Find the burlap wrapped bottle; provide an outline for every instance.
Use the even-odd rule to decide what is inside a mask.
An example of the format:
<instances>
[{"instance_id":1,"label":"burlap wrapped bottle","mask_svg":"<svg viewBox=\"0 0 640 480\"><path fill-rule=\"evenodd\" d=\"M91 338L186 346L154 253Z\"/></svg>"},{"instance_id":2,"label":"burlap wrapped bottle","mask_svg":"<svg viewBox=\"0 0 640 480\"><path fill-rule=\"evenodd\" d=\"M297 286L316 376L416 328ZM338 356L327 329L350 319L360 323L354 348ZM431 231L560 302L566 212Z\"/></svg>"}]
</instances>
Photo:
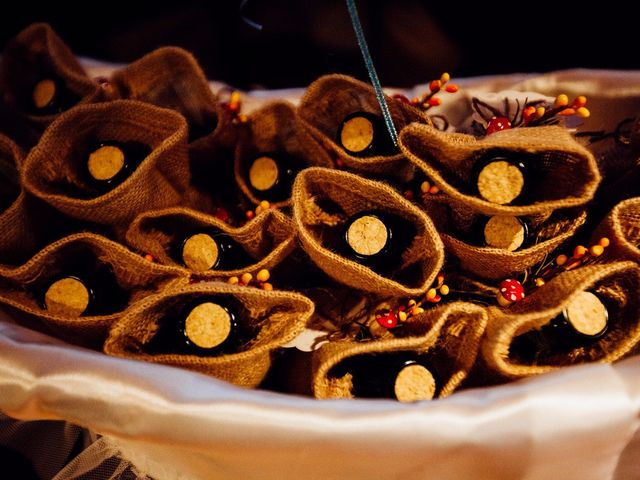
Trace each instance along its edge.
<instances>
[{"instance_id":1,"label":"burlap wrapped bottle","mask_svg":"<svg viewBox=\"0 0 640 480\"><path fill-rule=\"evenodd\" d=\"M364 342L349 340L330 342L316 350L312 359L314 395L318 398L352 398L352 376L348 373L341 377L332 377L331 370L341 362L357 355L372 355L396 352L411 352L430 355L430 363L435 369L441 382L439 397L448 396L460 385L473 365L477 355L480 341L487 324L486 310L480 306L464 302L453 302L427 311L406 321L402 337Z\"/></svg>"},{"instance_id":2,"label":"burlap wrapped bottle","mask_svg":"<svg viewBox=\"0 0 640 480\"><path fill-rule=\"evenodd\" d=\"M235 151L234 170L236 182L243 193L253 204L258 204L263 198L250 187L248 175L252 160L263 154L285 154L299 162L300 167L313 166L332 167L333 163L329 155L300 123L295 107L289 102L272 102L253 112L248 117L248 122L242 125ZM290 198L272 203L273 206L280 208L290 204Z\"/></svg>"},{"instance_id":3,"label":"burlap wrapped bottle","mask_svg":"<svg viewBox=\"0 0 640 480\"><path fill-rule=\"evenodd\" d=\"M185 368L207 374L243 387L254 387L260 384L270 368L272 352L296 337L302 331L314 308L313 303L305 297L296 293L281 291L268 292L250 287L233 286L218 282L212 282L165 290L159 294L141 301L114 325L104 346L106 354ZM182 355L170 353L148 353L148 347L168 312L172 312L194 299L211 295L226 295L232 297L241 304L245 312L240 321L250 325L257 333L236 352L215 356Z\"/></svg>"},{"instance_id":4,"label":"burlap wrapped bottle","mask_svg":"<svg viewBox=\"0 0 640 480\"><path fill-rule=\"evenodd\" d=\"M301 100L298 112L303 125L336 160L340 160L347 169L370 176L380 177L384 176L403 181L412 179L414 169L401 152L388 156L376 156L361 158L349 154L336 143L339 128L347 116L353 113L362 111L382 115L373 86L347 76L334 74L321 77L312 83ZM430 124L428 117L420 111L408 104L386 96L390 114L398 132L411 122Z\"/></svg>"},{"instance_id":5,"label":"burlap wrapped bottle","mask_svg":"<svg viewBox=\"0 0 640 480\"><path fill-rule=\"evenodd\" d=\"M587 362L614 362L636 349L640 341L640 268L632 262L625 262L591 265L562 273L509 308L489 307L489 322L481 350L483 366L488 370L488 377L497 380L515 379L549 372L565 366ZM609 313L609 327L605 335L592 343L577 347L568 352L550 352L537 358L535 364L522 362L511 349L515 337L543 326L559 315L578 293L589 290L593 292L606 302Z\"/></svg>"},{"instance_id":6,"label":"burlap wrapped bottle","mask_svg":"<svg viewBox=\"0 0 640 480\"><path fill-rule=\"evenodd\" d=\"M600 177L595 160L590 152L575 141L568 131L561 127L544 127L516 128L499 132L480 139L466 134L441 132L429 126L413 124L402 130L399 138L400 148L407 158L439 188L447 203L459 213L455 216L457 227L464 229L472 217L480 215L545 216L558 209L582 206L592 199L600 181ZM539 155L534 166L538 169L533 188L528 196L532 200L525 204L513 205L493 203L473 194L472 176L481 154L493 150L517 152Z\"/></svg>"},{"instance_id":7,"label":"burlap wrapped bottle","mask_svg":"<svg viewBox=\"0 0 640 480\"><path fill-rule=\"evenodd\" d=\"M295 247L295 227L292 221L279 211L273 210L265 211L240 228L234 228L214 217L187 208L175 207L167 209L149 211L141 214L131 224L126 235L126 240L129 245L140 252L151 254L159 263L174 266L184 271L187 276L190 272L172 256L171 251L187 234L204 229L211 228L224 232L241 245L254 262L239 270L212 270L197 272L198 278L222 278L239 275L243 272L254 272L264 268L271 269L289 255Z\"/></svg>"},{"instance_id":8,"label":"burlap wrapped bottle","mask_svg":"<svg viewBox=\"0 0 640 480\"><path fill-rule=\"evenodd\" d=\"M107 334L109 328L127 307L122 310L105 315L76 317L62 314L54 314L43 308L41 297L46 284L62 274L66 274L72 260L83 259L95 266L109 265L120 288L128 292L128 305L132 305L138 300L171 283L187 283L188 278L184 277L179 269L152 263L131 252L123 246L98 235L87 233L82 233L66 237L47 246L24 264L14 268L0 266L0 304L14 314L14 318L36 328L75 343L93 348L100 348Z\"/></svg>"},{"instance_id":9,"label":"burlap wrapped bottle","mask_svg":"<svg viewBox=\"0 0 640 480\"><path fill-rule=\"evenodd\" d=\"M175 112L140 102L119 100L107 103L81 106L60 116L46 131L38 145L29 153L22 171L22 180L26 190L61 212L73 218L125 230L130 221L141 212L179 204L189 184L189 171L186 140L187 128L184 118ZM151 151L124 181L105 193L93 197L82 174L83 164L90 153L81 151L87 142L108 140L123 142L139 142L150 147Z\"/></svg>"},{"instance_id":10,"label":"burlap wrapped bottle","mask_svg":"<svg viewBox=\"0 0 640 480\"><path fill-rule=\"evenodd\" d=\"M600 238L605 237L610 240L610 245L605 251L604 256L609 259L624 260L632 260L640 264L640 197L636 197L622 201L616 205L599 226L596 230L592 238L596 243Z\"/></svg>"},{"instance_id":11,"label":"burlap wrapped bottle","mask_svg":"<svg viewBox=\"0 0 640 480\"><path fill-rule=\"evenodd\" d=\"M162 47L148 54L121 70L115 72L111 78L111 82L121 98L142 101L161 107L176 110L185 117L189 126L189 142L193 148L207 148L213 142L220 141L230 145L233 141L233 130L230 126L227 117L222 110L217 97L212 91L201 67L191 53L178 47Z\"/></svg>"},{"instance_id":12,"label":"burlap wrapped bottle","mask_svg":"<svg viewBox=\"0 0 640 480\"><path fill-rule=\"evenodd\" d=\"M360 290L389 296L416 297L424 293L432 283L443 263L444 249L438 234L429 217L422 211L386 184L366 179L350 173L317 167L302 170L294 184L292 197L294 218L302 246L313 262L328 275L340 283ZM355 214L374 209L398 216L411 223L415 230L415 235L406 249L402 252L401 261L396 270L394 279L383 276L364 266L337 253L335 247L327 243L326 238L342 228L349 217ZM340 211L328 211L324 205L326 200Z\"/></svg>"},{"instance_id":13,"label":"burlap wrapped bottle","mask_svg":"<svg viewBox=\"0 0 640 480\"><path fill-rule=\"evenodd\" d=\"M0 69L0 91L9 110L15 117L16 123L25 121L24 125L15 125L16 131L11 133L27 146L33 145L44 128L54 120L57 114L48 114L40 115L35 111L32 96L36 83L43 79L39 77L43 69L56 77L75 100L70 106L99 101L106 97L100 85L88 76L72 52L48 24L37 23L29 26L8 43L3 53Z\"/></svg>"}]
</instances>

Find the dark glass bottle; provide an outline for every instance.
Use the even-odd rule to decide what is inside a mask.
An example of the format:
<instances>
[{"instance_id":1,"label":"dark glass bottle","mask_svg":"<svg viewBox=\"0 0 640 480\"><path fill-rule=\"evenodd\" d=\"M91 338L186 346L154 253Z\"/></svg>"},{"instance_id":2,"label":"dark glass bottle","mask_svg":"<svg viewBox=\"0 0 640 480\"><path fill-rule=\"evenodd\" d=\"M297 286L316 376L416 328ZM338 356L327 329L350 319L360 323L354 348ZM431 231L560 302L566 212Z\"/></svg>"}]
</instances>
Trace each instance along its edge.
<instances>
[{"instance_id":1,"label":"dark glass bottle","mask_svg":"<svg viewBox=\"0 0 640 480\"><path fill-rule=\"evenodd\" d=\"M70 317L107 315L121 311L126 307L130 297L129 292L120 286L110 265L106 264L94 265L88 265L82 266L78 265L50 279L41 290L40 299L41 307L54 314Z\"/></svg>"},{"instance_id":2,"label":"dark glass bottle","mask_svg":"<svg viewBox=\"0 0 640 480\"><path fill-rule=\"evenodd\" d=\"M609 326L609 314L605 304L595 293L588 291L582 291L575 295L571 302L565 307L561 313L539 329L533 330L517 336L512 343L511 349L513 354L526 361L534 361L538 356L556 353L565 353L577 348L588 346L602 337L607 333Z\"/></svg>"},{"instance_id":3,"label":"dark glass bottle","mask_svg":"<svg viewBox=\"0 0 640 480\"><path fill-rule=\"evenodd\" d=\"M477 195L489 202L504 205L521 202L526 199L529 188L529 183L532 179L527 167L523 159L527 156L518 152L489 152L476 162L473 176L474 188Z\"/></svg>"},{"instance_id":4,"label":"dark glass bottle","mask_svg":"<svg viewBox=\"0 0 640 480\"><path fill-rule=\"evenodd\" d=\"M377 272L386 274L398 267L401 260L401 255L403 251L410 243L413 237L412 225L399 217L379 211L364 211L352 216L346 223L342 235L342 251L345 256L372 269Z\"/></svg>"},{"instance_id":5,"label":"dark glass bottle","mask_svg":"<svg viewBox=\"0 0 640 480\"><path fill-rule=\"evenodd\" d=\"M335 377L341 377L348 373L352 375L353 395L360 398L388 398L406 402L434 399L439 394L440 384L436 371L425 356L410 352L395 352L382 354L360 355L350 358L340 363L328 375Z\"/></svg>"},{"instance_id":6,"label":"dark glass bottle","mask_svg":"<svg viewBox=\"0 0 640 480\"><path fill-rule=\"evenodd\" d=\"M398 149L393 143L383 120L381 117L373 113L360 111L352 113L345 118L339 128L337 134L337 144L345 150L348 154L358 157L385 156L394 155L398 153Z\"/></svg>"},{"instance_id":7,"label":"dark glass bottle","mask_svg":"<svg viewBox=\"0 0 640 480\"><path fill-rule=\"evenodd\" d=\"M173 257L190 270L196 272L202 272L210 270L233 270L243 268L255 262L239 243L227 234L216 229L210 228L190 232L180 239L174 246Z\"/></svg>"},{"instance_id":8,"label":"dark glass bottle","mask_svg":"<svg viewBox=\"0 0 640 480\"><path fill-rule=\"evenodd\" d=\"M267 200L271 202L277 202L287 200L291 195L291 188L297 174L303 167L302 163L298 160L285 152L269 152L258 155L249 163L246 174L247 182L256 197L262 200Z\"/></svg>"},{"instance_id":9,"label":"dark glass bottle","mask_svg":"<svg viewBox=\"0 0 640 480\"><path fill-rule=\"evenodd\" d=\"M40 58L35 61L31 72L25 80L25 84L32 87L25 92L26 96L22 101L24 109L36 115L49 115L58 114L67 110L79 102L80 98L67 87L64 80L56 73L48 58Z\"/></svg>"},{"instance_id":10,"label":"dark glass bottle","mask_svg":"<svg viewBox=\"0 0 640 480\"><path fill-rule=\"evenodd\" d=\"M139 142L122 142L110 140L96 142L88 147L82 154L85 158L83 163L85 177L88 184L100 194L111 190L127 179L143 160L151 153L151 147Z\"/></svg>"}]
</instances>

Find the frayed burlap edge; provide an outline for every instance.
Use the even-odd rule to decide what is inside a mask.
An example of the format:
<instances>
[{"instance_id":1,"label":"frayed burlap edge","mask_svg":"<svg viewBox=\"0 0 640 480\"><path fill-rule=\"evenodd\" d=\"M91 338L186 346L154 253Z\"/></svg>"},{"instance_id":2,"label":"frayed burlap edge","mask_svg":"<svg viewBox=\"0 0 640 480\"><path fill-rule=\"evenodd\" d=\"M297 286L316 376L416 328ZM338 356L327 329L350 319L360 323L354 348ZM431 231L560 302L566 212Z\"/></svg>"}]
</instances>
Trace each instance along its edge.
<instances>
[{"instance_id":1,"label":"frayed burlap edge","mask_svg":"<svg viewBox=\"0 0 640 480\"><path fill-rule=\"evenodd\" d=\"M616 205L596 230L592 237L592 241L596 242L602 237L607 237L610 241L610 247L605 250L604 256L608 259L620 260L627 259L640 263L640 197L637 197L625 200Z\"/></svg>"}]
</instances>

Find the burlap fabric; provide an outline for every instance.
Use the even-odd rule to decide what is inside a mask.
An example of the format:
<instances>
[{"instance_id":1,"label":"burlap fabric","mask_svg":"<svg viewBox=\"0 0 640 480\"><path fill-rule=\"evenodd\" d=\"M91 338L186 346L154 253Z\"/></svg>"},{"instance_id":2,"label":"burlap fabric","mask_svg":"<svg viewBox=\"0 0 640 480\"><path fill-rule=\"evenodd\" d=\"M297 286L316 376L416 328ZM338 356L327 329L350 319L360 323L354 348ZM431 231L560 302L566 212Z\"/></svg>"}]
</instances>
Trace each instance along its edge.
<instances>
[{"instance_id":1,"label":"burlap fabric","mask_svg":"<svg viewBox=\"0 0 640 480\"><path fill-rule=\"evenodd\" d=\"M35 143L39 134L54 120L57 115L38 115L33 112L31 100L34 86L42 78L39 78L41 64L64 83L65 87L78 99L77 104L91 103L102 100L105 94L98 83L88 77L86 73L71 51L48 24L38 23L29 26L8 43L3 53L0 68L0 89L3 99L9 110L15 117L16 122L26 120L25 126L16 125L15 136L28 145Z\"/></svg>"},{"instance_id":2,"label":"burlap fabric","mask_svg":"<svg viewBox=\"0 0 640 480\"><path fill-rule=\"evenodd\" d=\"M240 127L238 142L235 150L234 173L237 184L245 196L256 205L262 200L248 185L248 171L250 167L250 162L258 156L267 153L284 153L299 161L302 166L315 166L332 167L333 163L329 155L314 139L297 118L296 110L293 105L287 102L272 102L249 115L248 122ZM273 202L272 205L279 208L290 204L290 199L278 202Z\"/></svg>"},{"instance_id":3,"label":"burlap fabric","mask_svg":"<svg viewBox=\"0 0 640 480\"><path fill-rule=\"evenodd\" d=\"M107 315L95 316L83 316L75 318L50 313L42 308L38 300L38 289L43 288L44 284L59 275L65 273L72 258L81 258L96 265L109 264L112 269L119 286L129 292L129 305L170 283L186 283L187 279L181 276L180 270L170 267L154 264L131 252L121 245L98 235L87 233L82 233L69 236L49 245L24 264L14 268L8 267L0 267L0 304L14 313L16 318L25 322L29 325L53 335L78 344L94 348L100 348L107 334L109 328L122 313L122 311Z\"/></svg>"},{"instance_id":4,"label":"burlap fabric","mask_svg":"<svg viewBox=\"0 0 640 480\"><path fill-rule=\"evenodd\" d=\"M372 86L348 76L334 74L321 77L311 84L302 98L298 111L302 123L308 130L334 158L342 161L346 169L376 177L386 176L403 181L409 180L413 176L414 168L406 159L402 153L390 156L377 156L362 158L350 155L335 142L340 125L349 114L360 111L381 115L381 110ZM390 113L398 132L411 122L431 123L426 115L412 106L390 97L386 97Z\"/></svg>"},{"instance_id":5,"label":"burlap fabric","mask_svg":"<svg viewBox=\"0 0 640 480\"><path fill-rule=\"evenodd\" d=\"M605 258L620 260L626 259L640 263L640 196L623 201L616 205L596 230L591 241L596 242L602 237L608 237L611 243L609 247L605 250Z\"/></svg>"},{"instance_id":6,"label":"burlap fabric","mask_svg":"<svg viewBox=\"0 0 640 480\"><path fill-rule=\"evenodd\" d=\"M160 107L176 110L185 117L189 126L189 140L194 148L205 148L226 136L226 143L233 142L233 130L220 106L217 96L212 92L205 75L197 61L192 54L178 47L162 47L148 54L113 74L111 81L120 97L150 103Z\"/></svg>"},{"instance_id":7,"label":"burlap fabric","mask_svg":"<svg viewBox=\"0 0 640 480\"><path fill-rule=\"evenodd\" d=\"M39 143L30 153L26 160L22 173L22 179L25 189L56 209L71 217L99 224L124 228L135 216L144 211L179 204L189 184L189 171L186 140L187 126L183 118L177 113L140 102L120 100L107 103L81 106L60 116L47 130ZM86 142L97 140L135 141L150 146L152 151L124 182L102 195L91 198L87 195L88 187L82 175L80 162L86 161L86 154L81 151Z\"/></svg>"},{"instance_id":8,"label":"burlap fabric","mask_svg":"<svg viewBox=\"0 0 640 480\"><path fill-rule=\"evenodd\" d=\"M640 268L631 261L588 266L562 273L508 309L489 307L489 322L481 350L483 363L489 370L489 376L503 380L519 378L547 372L569 365L587 362L613 362L632 352L640 341ZM522 364L510 349L515 337L528 331L542 327L558 315L577 293L586 290L592 291L608 302L609 318L609 330L604 336L588 346L573 349L568 353L550 353L544 357L539 357L536 364Z\"/></svg>"},{"instance_id":9,"label":"burlap fabric","mask_svg":"<svg viewBox=\"0 0 640 480\"><path fill-rule=\"evenodd\" d=\"M593 197L600 180L600 175L593 155L574 140L570 133L561 127L536 127L505 130L480 139L466 134L442 132L426 125L410 125L401 132L399 140L401 150L412 163L417 167L447 196L452 208L460 210L458 221L461 227L465 226L464 218L476 215L505 215L522 216L548 214L557 209L584 205ZM532 203L521 205L503 205L489 202L473 194L472 175L479 156L482 152L495 149L539 154L539 162L535 166L538 171L530 196L536 199Z\"/></svg>"},{"instance_id":10,"label":"burlap fabric","mask_svg":"<svg viewBox=\"0 0 640 480\"><path fill-rule=\"evenodd\" d=\"M485 279L502 279L521 272L541 262L550 254L566 241L571 238L584 223L586 219L586 213L582 211L560 216L553 216L537 228L537 243L512 252L503 249L472 245L464 241L465 235L456 236L445 233L440 233L446 250L458 259L461 269Z\"/></svg>"},{"instance_id":11,"label":"burlap fabric","mask_svg":"<svg viewBox=\"0 0 640 480\"><path fill-rule=\"evenodd\" d=\"M263 268L271 269L289 255L295 247L295 226L287 216L276 210L267 210L240 228L235 228L216 218L191 209L175 207L167 209L157 210L142 213L132 222L126 234L126 240L129 245L140 252L152 254L159 263L174 266L189 275L189 271L172 257L171 248L188 234L200 229L213 228L226 233L243 247L255 262L240 270L217 271L213 270L196 273L199 278L227 277L247 272L253 272Z\"/></svg>"},{"instance_id":12,"label":"burlap fabric","mask_svg":"<svg viewBox=\"0 0 640 480\"><path fill-rule=\"evenodd\" d=\"M218 282L212 282L165 290L159 294L141 301L114 325L104 346L105 354L181 367L201 372L244 387L254 387L260 384L268 371L272 361L271 353L294 338L301 332L314 309L312 302L303 296L292 292L278 291L268 292L250 287L233 286ZM167 313L177 310L182 305L204 295L230 295L241 303L247 314L240 321L248 323L257 330L256 335L236 353L208 357L192 355L162 354L151 354L144 350L158 330L160 323Z\"/></svg>"},{"instance_id":13,"label":"burlap fabric","mask_svg":"<svg viewBox=\"0 0 640 480\"><path fill-rule=\"evenodd\" d=\"M302 171L295 180L292 197L294 217L302 247L317 266L338 282L365 291L389 296L416 297L424 293L431 284L443 264L444 248L435 227L426 214L386 184L366 179L350 173L317 167L313 167ZM363 211L374 209L398 216L410 222L415 227L415 236L402 255L402 260L396 271L393 279L382 276L371 269L338 254L328 240L341 228L350 216ZM323 204L327 200L340 209L337 213L327 211Z\"/></svg>"},{"instance_id":14,"label":"burlap fabric","mask_svg":"<svg viewBox=\"0 0 640 480\"><path fill-rule=\"evenodd\" d=\"M313 390L316 398L352 398L352 378L350 374L340 377L332 378L329 374L332 368L344 360L357 355L412 351L418 354L431 354L430 362L435 368L442 383L439 396L444 397L450 395L462 382L471 368L477 355L480 341L487 324L486 310L478 305L462 302L453 302L427 311L408 320L405 325L405 333L402 337L365 342L346 340L327 343L314 352L312 361L313 377Z\"/></svg>"}]
</instances>

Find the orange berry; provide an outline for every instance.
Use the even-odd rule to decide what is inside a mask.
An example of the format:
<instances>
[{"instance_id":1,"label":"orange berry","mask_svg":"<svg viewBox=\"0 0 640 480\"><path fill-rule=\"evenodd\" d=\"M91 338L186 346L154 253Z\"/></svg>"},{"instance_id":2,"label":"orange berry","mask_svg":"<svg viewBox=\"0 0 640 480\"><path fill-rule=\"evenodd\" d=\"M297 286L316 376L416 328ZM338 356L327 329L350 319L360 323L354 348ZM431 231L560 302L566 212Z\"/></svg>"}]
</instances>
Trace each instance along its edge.
<instances>
[{"instance_id":1,"label":"orange berry","mask_svg":"<svg viewBox=\"0 0 640 480\"><path fill-rule=\"evenodd\" d=\"M539 277L535 279L535 284L537 287L541 287L542 286L546 283L544 279Z\"/></svg>"},{"instance_id":2,"label":"orange berry","mask_svg":"<svg viewBox=\"0 0 640 480\"><path fill-rule=\"evenodd\" d=\"M252 211L247 211L245 214L247 219L250 220L254 218L255 216L254 212Z\"/></svg>"},{"instance_id":3,"label":"orange berry","mask_svg":"<svg viewBox=\"0 0 640 480\"><path fill-rule=\"evenodd\" d=\"M576 111L576 113L579 117L584 118L589 118L590 116L590 111L585 107L579 107Z\"/></svg>"},{"instance_id":4,"label":"orange berry","mask_svg":"<svg viewBox=\"0 0 640 480\"><path fill-rule=\"evenodd\" d=\"M446 86L445 90L449 93L454 93L458 92L459 89L458 85L454 84L450 84Z\"/></svg>"},{"instance_id":5,"label":"orange berry","mask_svg":"<svg viewBox=\"0 0 640 480\"><path fill-rule=\"evenodd\" d=\"M601 245L598 244L593 246L589 249L590 254L595 257L601 256L604 251L604 247Z\"/></svg>"},{"instance_id":6,"label":"orange berry","mask_svg":"<svg viewBox=\"0 0 640 480\"><path fill-rule=\"evenodd\" d=\"M270 274L269 270L265 269L261 269L256 275L256 279L260 282L266 282L270 279Z\"/></svg>"},{"instance_id":7,"label":"orange berry","mask_svg":"<svg viewBox=\"0 0 640 480\"><path fill-rule=\"evenodd\" d=\"M441 87L441 83L440 80L432 80L429 85L429 88L431 92L435 92L439 91Z\"/></svg>"},{"instance_id":8,"label":"orange berry","mask_svg":"<svg viewBox=\"0 0 640 480\"><path fill-rule=\"evenodd\" d=\"M253 278L252 274L247 272L241 275L240 280L243 284L249 284L249 283Z\"/></svg>"},{"instance_id":9,"label":"orange berry","mask_svg":"<svg viewBox=\"0 0 640 480\"><path fill-rule=\"evenodd\" d=\"M430 190L429 188L429 193L432 194L436 194L440 192L439 187L435 186L431 186Z\"/></svg>"},{"instance_id":10,"label":"orange berry","mask_svg":"<svg viewBox=\"0 0 640 480\"><path fill-rule=\"evenodd\" d=\"M569 116L574 115L576 114L576 110L572 108L567 108L558 113L558 115L565 116Z\"/></svg>"},{"instance_id":11,"label":"orange berry","mask_svg":"<svg viewBox=\"0 0 640 480\"><path fill-rule=\"evenodd\" d=\"M579 245L575 247L573 254L574 258L581 258L587 253L588 249L585 247L581 245Z\"/></svg>"},{"instance_id":12,"label":"orange berry","mask_svg":"<svg viewBox=\"0 0 640 480\"><path fill-rule=\"evenodd\" d=\"M563 265L567 262L568 258L566 255L562 254L556 258L556 263L558 266L562 266Z\"/></svg>"},{"instance_id":13,"label":"orange berry","mask_svg":"<svg viewBox=\"0 0 640 480\"><path fill-rule=\"evenodd\" d=\"M266 210L270 208L270 203L268 201L264 200L262 200L259 205L259 207L262 207L262 209Z\"/></svg>"},{"instance_id":14,"label":"orange berry","mask_svg":"<svg viewBox=\"0 0 640 480\"><path fill-rule=\"evenodd\" d=\"M428 104L431 106L437 106L441 105L441 99L437 97L431 97L433 98L429 99Z\"/></svg>"},{"instance_id":15,"label":"orange berry","mask_svg":"<svg viewBox=\"0 0 640 480\"><path fill-rule=\"evenodd\" d=\"M598 244L606 248L607 247L610 245L610 241L607 237L603 237L599 240Z\"/></svg>"},{"instance_id":16,"label":"orange berry","mask_svg":"<svg viewBox=\"0 0 640 480\"><path fill-rule=\"evenodd\" d=\"M227 283L232 284L230 285L235 285L239 283L239 279L237 276L233 276L228 278Z\"/></svg>"},{"instance_id":17,"label":"orange berry","mask_svg":"<svg viewBox=\"0 0 640 480\"><path fill-rule=\"evenodd\" d=\"M154 256L150 254L146 254L145 256L144 254L144 259L150 262L153 262L154 260Z\"/></svg>"},{"instance_id":18,"label":"orange berry","mask_svg":"<svg viewBox=\"0 0 640 480\"><path fill-rule=\"evenodd\" d=\"M262 283L260 286L263 290L268 291L272 291L273 289L273 285L270 283Z\"/></svg>"},{"instance_id":19,"label":"orange berry","mask_svg":"<svg viewBox=\"0 0 640 480\"><path fill-rule=\"evenodd\" d=\"M430 183L427 181L423 181L420 188L422 193L428 193L431 187Z\"/></svg>"},{"instance_id":20,"label":"orange berry","mask_svg":"<svg viewBox=\"0 0 640 480\"><path fill-rule=\"evenodd\" d=\"M575 108L584 107L587 103L587 98L584 96L579 96L574 100L573 105Z\"/></svg>"},{"instance_id":21,"label":"orange berry","mask_svg":"<svg viewBox=\"0 0 640 480\"><path fill-rule=\"evenodd\" d=\"M561 94L556 97L554 104L557 107L565 106L568 105L569 101L568 96L565 94Z\"/></svg>"},{"instance_id":22,"label":"orange berry","mask_svg":"<svg viewBox=\"0 0 640 480\"><path fill-rule=\"evenodd\" d=\"M427 291L426 298L429 300L433 300L437 296L437 292L435 288L431 288Z\"/></svg>"}]
</instances>

